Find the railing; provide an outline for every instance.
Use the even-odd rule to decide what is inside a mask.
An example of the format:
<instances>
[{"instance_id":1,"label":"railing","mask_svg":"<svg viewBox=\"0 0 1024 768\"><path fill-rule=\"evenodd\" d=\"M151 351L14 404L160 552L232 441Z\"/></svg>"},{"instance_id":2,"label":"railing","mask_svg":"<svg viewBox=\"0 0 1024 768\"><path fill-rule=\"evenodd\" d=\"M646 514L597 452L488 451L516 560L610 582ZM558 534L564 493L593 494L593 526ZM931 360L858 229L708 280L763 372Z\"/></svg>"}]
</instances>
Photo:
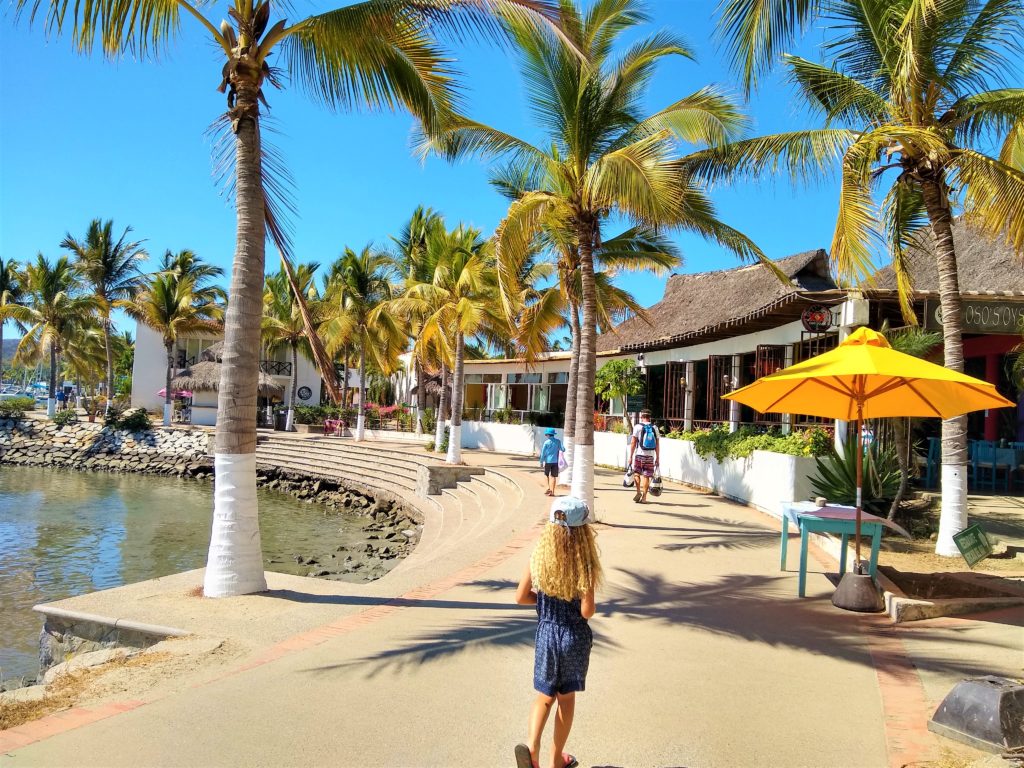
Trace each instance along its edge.
<instances>
[{"instance_id":1,"label":"railing","mask_svg":"<svg viewBox=\"0 0 1024 768\"><path fill-rule=\"evenodd\" d=\"M291 376L292 372L292 363L272 360L260 360L260 370L269 375Z\"/></svg>"}]
</instances>

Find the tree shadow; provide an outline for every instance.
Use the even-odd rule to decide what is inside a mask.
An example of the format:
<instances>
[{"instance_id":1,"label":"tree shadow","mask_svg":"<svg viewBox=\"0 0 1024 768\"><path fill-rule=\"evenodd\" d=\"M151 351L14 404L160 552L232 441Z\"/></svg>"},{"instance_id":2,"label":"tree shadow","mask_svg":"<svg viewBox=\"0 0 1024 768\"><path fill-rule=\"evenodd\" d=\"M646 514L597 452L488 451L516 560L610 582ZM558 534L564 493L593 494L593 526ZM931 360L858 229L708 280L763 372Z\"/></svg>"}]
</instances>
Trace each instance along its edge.
<instances>
[{"instance_id":1,"label":"tree shadow","mask_svg":"<svg viewBox=\"0 0 1024 768\"><path fill-rule=\"evenodd\" d=\"M776 545L779 540L779 534L771 531L721 531L720 530L697 530L693 533L678 535L673 538L682 540L656 545L657 549L667 551L733 550L763 548Z\"/></svg>"}]
</instances>

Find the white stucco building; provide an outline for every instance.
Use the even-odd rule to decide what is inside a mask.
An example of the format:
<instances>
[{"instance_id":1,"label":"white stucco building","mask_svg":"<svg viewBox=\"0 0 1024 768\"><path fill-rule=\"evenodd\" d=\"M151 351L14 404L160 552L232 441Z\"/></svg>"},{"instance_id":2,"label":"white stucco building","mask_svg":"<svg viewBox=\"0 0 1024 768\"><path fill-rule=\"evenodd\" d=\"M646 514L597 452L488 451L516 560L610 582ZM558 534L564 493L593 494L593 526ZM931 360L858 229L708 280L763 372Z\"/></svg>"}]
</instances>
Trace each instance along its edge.
<instances>
[{"instance_id":1,"label":"white stucco building","mask_svg":"<svg viewBox=\"0 0 1024 768\"><path fill-rule=\"evenodd\" d=\"M160 334L144 324L138 323L136 330L136 342L132 384L131 405L149 410L161 410L165 398L158 393L165 387L167 358ZM318 405L321 401L321 378L313 362L299 354L296 384L296 405ZM178 339L175 351L175 365L172 376L198 361L203 350L222 340L222 336L206 335L192 335ZM288 350L281 350L272 356L261 360L261 369L275 380L284 392L283 401L289 402L292 380L292 364ZM216 392L196 392L191 406L191 422L195 424L214 425L216 417ZM350 371L350 379L355 378L354 386L358 386L358 373L353 377Z\"/></svg>"}]
</instances>

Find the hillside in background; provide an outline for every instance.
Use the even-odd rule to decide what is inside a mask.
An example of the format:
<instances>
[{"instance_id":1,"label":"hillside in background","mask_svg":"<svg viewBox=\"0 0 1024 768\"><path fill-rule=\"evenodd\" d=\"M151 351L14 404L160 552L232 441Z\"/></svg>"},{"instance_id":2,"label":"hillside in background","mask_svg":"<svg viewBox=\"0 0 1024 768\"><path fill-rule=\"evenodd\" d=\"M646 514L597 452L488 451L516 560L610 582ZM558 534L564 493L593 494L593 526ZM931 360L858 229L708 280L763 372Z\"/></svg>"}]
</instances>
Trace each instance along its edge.
<instances>
[{"instance_id":1,"label":"hillside in background","mask_svg":"<svg viewBox=\"0 0 1024 768\"><path fill-rule=\"evenodd\" d=\"M3 341L2 355L0 355L4 364L10 363L13 358L15 351L20 340L19 338L7 338L6 335Z\"/></svg>"}]
</instances>

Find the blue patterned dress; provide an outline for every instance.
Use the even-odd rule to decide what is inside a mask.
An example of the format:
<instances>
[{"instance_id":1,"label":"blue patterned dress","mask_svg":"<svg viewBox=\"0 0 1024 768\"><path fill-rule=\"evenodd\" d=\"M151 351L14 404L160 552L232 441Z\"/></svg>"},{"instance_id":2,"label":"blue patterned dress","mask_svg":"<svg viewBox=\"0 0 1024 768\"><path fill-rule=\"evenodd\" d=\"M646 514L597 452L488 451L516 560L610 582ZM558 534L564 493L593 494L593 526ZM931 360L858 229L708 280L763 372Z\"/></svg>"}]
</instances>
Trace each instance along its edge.
<instances>
[{"instance_id":1,"label":"blue patterned dress","mask_svg":"<svg viewBox=\"0 0 1024 768\"><path fill-rule=\"evenodd\" d=\"M537 608L538 622L535 641L534 687L539 692L549 696L585 690L585 684L593 638L587 620L582 617L580 598L569 601L549 596L537 588Z\"/></svg>"}]
</instances>

